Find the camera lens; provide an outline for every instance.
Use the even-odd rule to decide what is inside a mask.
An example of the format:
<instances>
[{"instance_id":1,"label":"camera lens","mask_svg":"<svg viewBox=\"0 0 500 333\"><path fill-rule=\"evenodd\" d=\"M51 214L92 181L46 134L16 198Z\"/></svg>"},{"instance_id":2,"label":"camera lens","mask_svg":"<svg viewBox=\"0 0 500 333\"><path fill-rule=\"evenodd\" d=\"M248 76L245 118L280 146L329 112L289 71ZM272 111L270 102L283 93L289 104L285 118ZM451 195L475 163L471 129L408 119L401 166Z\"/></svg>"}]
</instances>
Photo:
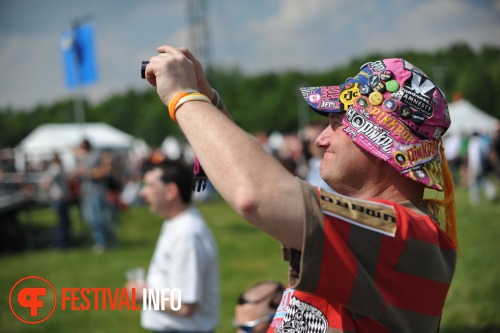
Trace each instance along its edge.
<instances>
[{"instance_id":1,"label":"camera lens","mask_svg":"<svg viewBox=\"0 0 500 333\"><path fill-rule=\"evenodd\" d=\"M149 61L142 61L141 70L141 75L142 79L143 79L147 78L145 76L145 72L147 64L149 64Z\"/></svg>"}]
</instances>

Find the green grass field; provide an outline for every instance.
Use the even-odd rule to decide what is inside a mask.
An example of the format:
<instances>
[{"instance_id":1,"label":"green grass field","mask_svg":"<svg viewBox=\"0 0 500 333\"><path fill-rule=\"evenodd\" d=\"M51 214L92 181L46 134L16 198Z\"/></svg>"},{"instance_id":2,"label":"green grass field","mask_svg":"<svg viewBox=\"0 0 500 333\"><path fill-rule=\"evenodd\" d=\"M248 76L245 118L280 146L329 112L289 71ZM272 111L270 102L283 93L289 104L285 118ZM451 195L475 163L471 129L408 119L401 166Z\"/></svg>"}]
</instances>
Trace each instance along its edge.
<instances>
[{"instance_id":1,"label":"green grass field","mask_svg":"<svg viewBox=\"0 0 500 333\"><path fill-rule=\"evenodd\" d=\"M59 303L52 317L38 325L28 325L17 320L10 311L8 301L10 289L21 278L32 275L43 277L52 283L57 292L65 287L90 288L102 287L121 288L125 282L124 271L137 266L147 267L151 256L162 221L148 212L146 208L140 207L124 212L119 230L120 246L99 256L94 254L88 245L82 245L64 252L42 249L21 253L0 255L0 333L41 332L145 332L139 325L139 311L118 310L84 311L62 311ZM470 207L466 192L460 189L457 194L457 210L462 255L459 259L455 278L453 282L442 318L442 332L500 332L500 265L495 261L500 254L500 204L484 202L480 207ZM218 332L233 332L231 322L235 300L242 289L262 279L276 279L285 282L287 267L281 258L281 245L245 222L221 200L199 205L217 240L220 254L222 301L221 320ZM40 208L32 213L37 225L50 226L53 222L52 211ZM85 231L73 211L75 231L78 235Z\"/></svg>"}]
</instances>

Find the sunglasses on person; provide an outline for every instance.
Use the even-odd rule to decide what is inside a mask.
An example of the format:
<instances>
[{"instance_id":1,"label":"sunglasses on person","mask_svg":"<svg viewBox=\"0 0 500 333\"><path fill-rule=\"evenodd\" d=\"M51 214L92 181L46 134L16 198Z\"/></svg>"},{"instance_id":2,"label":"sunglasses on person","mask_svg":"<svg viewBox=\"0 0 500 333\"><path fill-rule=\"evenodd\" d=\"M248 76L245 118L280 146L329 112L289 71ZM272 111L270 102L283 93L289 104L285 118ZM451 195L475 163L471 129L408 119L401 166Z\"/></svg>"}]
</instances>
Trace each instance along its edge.
<instances>
[{"instance_id":1,"label":"sunglasses on person","mask_svg":"<svg viewBox=\"0 0 500 333\"><path fill-rule=\"evenodd\" d=\"M273 319L274 315L273 313L267 315L260 318L242 323L238 323L234 318L233 321L233 326L240 332L248 333L252 333L253 329L260 324L265 322L270 321Z\"/></svg>"}]
</instances>

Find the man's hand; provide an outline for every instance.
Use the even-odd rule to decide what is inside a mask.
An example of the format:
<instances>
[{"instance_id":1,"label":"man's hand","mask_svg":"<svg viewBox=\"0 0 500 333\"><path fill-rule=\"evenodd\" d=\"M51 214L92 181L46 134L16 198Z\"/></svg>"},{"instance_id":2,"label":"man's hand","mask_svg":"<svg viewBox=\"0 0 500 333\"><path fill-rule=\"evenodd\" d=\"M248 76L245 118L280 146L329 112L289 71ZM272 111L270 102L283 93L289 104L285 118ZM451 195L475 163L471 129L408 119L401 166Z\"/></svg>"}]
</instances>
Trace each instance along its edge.
<instances>
[{"instance_id":1,"label":"man's hand","mask_svg":"<svg viewBox=\"0 0 500 333\"><path fill-rule=\"evenodd\" d=\"M141 281L131 280L126 283L125 286L130 297L132 294L132 289L135 289L135 299L137 303L142 302L143 298L143 289L148 287L145 281Z\"/></svg>"},{"instance_id":2,"label":"man's hand","mask_svg":"<svg viewBox=\"0 0 500 333\"><path fill-rule=\"evenodd\" d=\"M191 60L187 58L183 52L176 48L166 45L157 48L159 54L151 58L149 63L146 67L145 76L148 82L157 89L157 92L164 105L168 106L168 103L174 95L181 91L190 89L194 90L198 90L197 79L195 71L195 66Z\"/></svg>"},{"instance_id":3,"label":"man's hand","mask_svg":"<svg viewBox=\"0 0 500 333\"><path fill-rule=\"evenodd\" d=\"M198 89L196 90L205 95L212 100L214 96L214 93L207 79L201 64L187 48L178 48L193 64L196 77L197 85Z\"/></svg>"}]
</instances>

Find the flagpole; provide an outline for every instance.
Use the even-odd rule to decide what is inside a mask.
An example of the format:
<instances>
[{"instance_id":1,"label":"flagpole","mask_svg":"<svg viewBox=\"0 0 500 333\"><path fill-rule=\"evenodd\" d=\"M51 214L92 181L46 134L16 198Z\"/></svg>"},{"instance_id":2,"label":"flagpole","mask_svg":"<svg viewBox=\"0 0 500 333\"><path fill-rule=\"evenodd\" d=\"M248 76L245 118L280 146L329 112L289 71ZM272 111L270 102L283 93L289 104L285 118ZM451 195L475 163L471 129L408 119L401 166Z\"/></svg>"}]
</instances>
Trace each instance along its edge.
<instances>
[{"instance_id":1,"label":"flagpole","mask_svg":"<svg viewBox=\"0 0 500 333\"><path fill-rule=\"evenodd\" d=\"M85 110L84 99L83 86L79 85L75 88L74 103L73 102L74 109L74 113L75 121L78 125L80 134L82 141L86 136L86 125Z\"/></svg>"}]
</instances>

